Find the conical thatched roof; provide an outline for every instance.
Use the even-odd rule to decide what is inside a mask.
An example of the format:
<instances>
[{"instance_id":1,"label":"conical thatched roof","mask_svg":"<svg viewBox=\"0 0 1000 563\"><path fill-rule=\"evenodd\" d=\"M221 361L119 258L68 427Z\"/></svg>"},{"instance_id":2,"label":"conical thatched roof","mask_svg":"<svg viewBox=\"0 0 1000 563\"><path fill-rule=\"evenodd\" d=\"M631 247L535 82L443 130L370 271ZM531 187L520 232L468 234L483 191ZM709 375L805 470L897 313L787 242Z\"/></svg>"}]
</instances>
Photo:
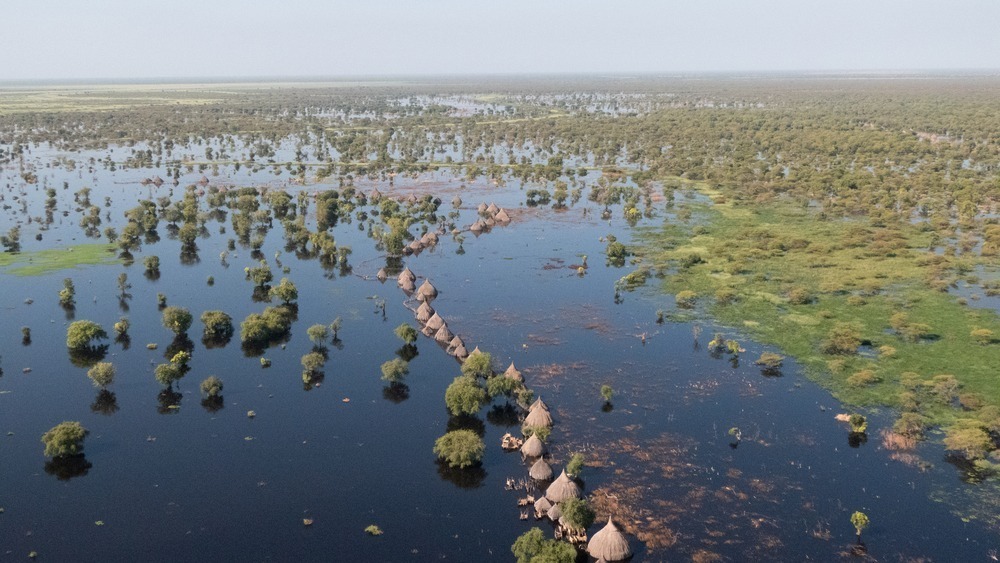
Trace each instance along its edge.
<instances>
[{"instance_id":1,"label":"conical thatched roof","mask_svg":"<svg viewBox=\"0 0 1000 563\"><path fill-rule=\"evenodd\" d=\"M552 505L544 496L534 502L534 506L536 513L542 514L546 514L552 507Z\"/></svg>"},{"instance_id":2,"label":"conical thatched roof","mask_svg":"<svg viewBox=\"0 0 1000 563\"><path fill-rule=\"evenodd\" d=\"M428 246L437 244L439 240L438 234L432 231L425 234L422 238L422 240L426 238L429 242L429 244L425 244Z\"/></svg>"},{"instance_id":3,"label":"conical thatched roof","mask_svg":"<svg viewBox=\"0 0 1000 563\"><path fill-rule=\"evenodd\" d=\"M368 197L373 203L378 201L382 198L382 194L377 188L373 188Z\"/></svg>"},{"instance_id":4,"label":"conical thatched roof","mask_svg":"<svg viewBox=\"0 0 1000 563\"><path fill-rule=\"evenodd\" d=\"M402 284L404 280L408 280L410 283L415 282L416 277L413 273L408 267L404 267L404 268L397 277L397 281Z\"/></svg>"},{"instance_id":5,"label":"conical thatched roof","mask_svg":"<svg viewBox=\"0 0 1000 563\"><path fill-rule=\"evenodd\" d=\"M438 293L435 287L431 284L429 280L425 279L425 280L417 290L418 297L423 296L427 300L431 300L437 297Z\"/></svg>"},{"instance_id":6,"label":"conical thatched roof","mask_svg":"<svg viewBox=\"0 0 1000 563\"><path fill-rule=\"evenodd\" d=\"M553 423L552 417L548 411L542 408L536 408L529 411L528 415L524 419L523 425L531 427L551 427Z\"/></svg>"},{"instance_id":7,"label":"conical thatched roof","mask_svg":"<svg viewBox=\"0 0 1000 563\"><path fill-rule=\"evenodd\" d=\"M447 343L452 339L453 335L448 328L446 324L443 324L437 331L434 336L435 340L439 342Z\"/></svg>"},{"instance_id":8,"label":"conical thatched roof","mask_svg":"<svg viewBox=\"0 0 1000 563\"><path fill-rule=\"evenodd\" d=\"M552 479L553 475L553 471L551 467L543 458L539 458L532 466L529 471L529 476L533 479L541 481Z\"/></svg>"},{"instance_id":9,"label":"conical thatched roof","mask_svg":"<svg viewBox=\"0 0 1000 563\"><path fill-rule=\"evenodd\" d=\"M492 227L496 225L496 222L494 218L490 217L485 220L485 223L486 227Z\"/></svg>"},{"instance_id":10,"label":"conical thatched roof","mask_svg":"<svg viewBox=\"0 0 1000 563\"><path fill-rule=\"evenodd\" d=\"M386 268L381 268L376 272L376 277L378 281L382 282L386 281L387 277L387 273L385 269Z\"/></svg>"},{"instance_id":11,"label":"conical thatched roof","mask_svg":"<svg viewBox=\"0 0 1000 563\"><path fill-rule=\"evenodd\" d=\"M481 214L485 212L488 208L486 204L481 202L477 208L477 212Z\"/></svg>"},{"instance_id":12,"label":"conical thatched roof","mask_svg":"<svg viewBox=\"0 0 1000 563\"><path fill-rule=\"evenodd\" d=\"M552 503L552 507L547 510L547 515L553 522L557 522L562 516L562 511L560 506L556 503Z\"/></svg>"},{"instance_id":13,"label":"conical thatched roof","mask_svg":"<svg viewBox=\"0 0 1000 563\"><path fill-rule=\"evenodd\" d=\"M486 210L490 215L494 215L494 216L498 213L500 209L495 203L491 202L487 208Z\"/></svg>"},{"instance_id":14,"label":"conical thatched roof","mask_svg":"<svg viewBox=\"0 0 1000 563\"><path fill-rule=\"evenodd\" d=\"M464 345L458 345L451 350L451 354L455 357L463 360L468 357L468 353Z\"/></svg>"},{"instance_id":15,"label":"conical thatched roof","mask_svg":"<svg viewBox=\"0 0 1000 563\"><path fill-rule=\"evenodd\" d=\"M539 408L547 411L549 410L547 406L540 397L530 405L529 410L534 410Z\"/></svg>"},{"instance_id":16,"label":"conical thatched roof","mask_svg":"<svg viewBox=\"0 0 1000 563\"><path fill-rule=\"evenodd\" d=\"M207 177L203 175L199 180L198 183L202 185L206 185L209 183L209 179Z\"/></svg>"},{"instance_id":17,"label":"conical thatched roof","mask_svg":"<svg viewBox=\"0 0 1000 563\"><path fill-rule=\"evenodd\" d=\"M571 479L567 475L564 469L556 480L546 489L545 495L553 504L558 503L570 498L581 498L581 492L579 486Z\"/></svg>"},{"instance_id":18,"label":"conical thatched roof","mask_svg":"<svg viewBox=\"0 0 1000 563\"><path fill-rule=\"evenodd\" d=\"M430 330L435 332L442 327L445 323L444 319L435 311L432 316L427 320L426 324L426 328L430 329Z\"/></svg>"},{"instance_id":19,"label":"conical thatched roof","mask_svg":"<svg viewBox=\"0 0 1000 563\"><path fill-rule=\"evenodd\" d=\"M509 223L511 219L507 213L504 209L500 209L495 216L496 221L500 223Z\"/></svg>"},{"instance_id":20,"label":"conical thatched roof","mask_svg":"<svg viewBox=\"0 0 1000 563\"><path fill-rule=\"evenodd\" d=\"M622 561L631 557L632 553L626 537L617 527L609 517L607 525L593 535L587 546L587 550L591 557L602 559L609 562L614 561Z\"/></svg>"},{"instance_id":21,"label":"conical thatched roof","mask_svg":"<svg viewBox=\"0 0 1000 563\"><path fill-rule=\"evenodd\" d=\"M415 252L418 252L423 249L423 244L418 240L414 240L409 243L408 248Z\"/></svg>"},{"instance_id":22,"label":"conical thatched roof","mask_svg":"<svg viewBox=\"0 0 1000 563\"><path fill-rule=\"evenodd\" d=\"M510 365L507 369L503 374L503 376L520 382L524 381L522 374L515 367L512 361Z\"/></svg>"},{"instance_id":23,"label":"conical thatched roof","mask_svg":"<svg viewBox=\"0 0 1000 563\"><path fill-rule=\"evenodd\" d=\"M520 451L524 456L533 457L541 457L545 452L545 447L541 440L534 434L526 440L522 446Z\"/></svg>"},{"instance_id":24,"label":"conical thatched roof","mask_svg":"<svg viewBox=\"0 0 1000 563\"><path fill-rule=\"evenodd\" d=\"M426 302L423 302L416 310L416 320L425 324L435 313L434 309Z\"/></svg>"},{"instance_id":25,"label":"conical thatched roof","mask_svg":"<svg viewBox=\"0 0 1000 563\"><path fill-rule=\"evenodd\" d=\"M454 335L453 339L449 343L449 348L456 349L460 347L464 348L464 343L458 335Z\"/></svg>"},{"instance_id":26,"label":"conical thatched roof","mask_svg":"<svg viewBox=\"0 0 1000 563\"><path fill-rule=\"evenodd\" d=\"M405 279L398 280L398 284L400 288L404 291L408 293L413 293L416 289L415 282L407 278Z\"/></svg>"},{"instance_id":27,"label":"conical thatched roof","mask_svg":"<svg viewBox=\"0 0 1000 563\"><path fill-rule=\"evenodd\" d=\"M482 231L484 227L484 225L481 221L477 221L470 226L470 230L474 233L478 233Z\"/></svg>"}]
</instances>

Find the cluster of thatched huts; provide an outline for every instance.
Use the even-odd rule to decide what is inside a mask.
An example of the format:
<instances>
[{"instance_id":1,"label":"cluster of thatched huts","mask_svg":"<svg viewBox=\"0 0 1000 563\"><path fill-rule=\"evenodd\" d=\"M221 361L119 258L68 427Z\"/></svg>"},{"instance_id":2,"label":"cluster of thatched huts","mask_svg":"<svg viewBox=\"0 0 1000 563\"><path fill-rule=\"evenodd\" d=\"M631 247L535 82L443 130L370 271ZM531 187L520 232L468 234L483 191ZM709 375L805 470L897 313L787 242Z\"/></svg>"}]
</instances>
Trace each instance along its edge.
<instances>
[{"instance_id":1,"label":"cluster of thatched huts","mask_svg":"<svg viewBox=\"0 0 1000 563\"><path fill-rule=\"evenodd\" d=\"M504 225L509 224L511 220L508 214L504 209L499 207L493 202L488 205L482 203L478 206L477 210L481 217L468 228L475 234L486 231L496 225Z\"/></svg>"},{"instance_id":2,"label":"cluster of thatched huts","mask_svg":"<svg viewBox=\"0 0 1000 563\"><path fill-rule=\"evenodd\" d=\"M461 361L467 358L469 354L461 337L451 331L443 317L432 307L431 302L437 297L438 291L427 278L418 288L416 284L416 276L407 266L397 275L397 285L409 296L413 296L420 304L414 311L416 319L421 326L421 331L427 336L432 338L444 346L448 354ZM376 276L380 281L384 281L386 277L385 269L380 269Z\"/></svg>"}]
</instances>

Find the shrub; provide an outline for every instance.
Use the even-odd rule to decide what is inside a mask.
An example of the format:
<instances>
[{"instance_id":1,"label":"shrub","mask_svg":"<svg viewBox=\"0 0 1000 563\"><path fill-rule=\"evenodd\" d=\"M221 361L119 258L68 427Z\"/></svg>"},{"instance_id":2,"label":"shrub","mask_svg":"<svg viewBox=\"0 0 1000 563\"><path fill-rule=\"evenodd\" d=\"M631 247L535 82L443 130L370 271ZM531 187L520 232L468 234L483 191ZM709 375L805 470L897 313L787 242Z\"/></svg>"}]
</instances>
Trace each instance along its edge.
<instances>
[{"instance_id":1,"label":"shrub","mask_svg":"<svg viewBox=\"0 0 1000 563\"><path fill-rule=\"evenodd\" d=\"M297 300L298 294L297 287L287 278L282 277L278 285L271 288L269 294L271 298L275 298L287 304Z\"/></svg>"},{"instance_id":2,"label":"shrub","mask_svg":"<svg viewBox=\"0 0 1000 563\"><path fill-rule=\"evenodd\" d=\"M84 448L83 441L89 432L78 421L64 421L43 434L41 441L45 446L44 455L48 457L61 457L81 454Z\"/></svg>"},{"instance_id":3,"label":"shrub","mask_svg":"<svg viewBox=\"0 0 1000 563\"><path fill-rule=\"evenodd\" d=\"M546 538L542 530L536 527L526 532L516 539L511 548L512 552L516 558L517 563L529 563L533 561L549 563L571 563L575 562L577 555L576 549L569 543Z\"/></svg>"},{"instance_id":4,"label":"shrub","mask_svg":"<svg viewBox=\"0 0 1000 563\"><path fill-rule=\"evenodd\" d=\"M581 530L586 530L594 521L596 515L585 499L572 498L565 500L562 504L562 516L571 528Z\"/></svg>"},{"instance_id":5,"label":"shrub","mask_svg":"<svg viewBox=\"0 0 1000 563\"><path fill-rule=\"evenodd\" d=\"M983 345L987 345L993 342L994 338L994 334L992 330L981 328L979 329L975 329L970 332L970 337L978 344Z\"/></svg>"},{"instance_id":6,"label":"shrub","mask_svg":"<svg viewBox=\"0 0 1000 563\"><path fill-rule=\"evenodd\" d=\"M685 308L693 308L697 299L697 294L690 290L682 290L675 295L675 301L678 307Z\"/></svg>"},{"instance_id":7,"label":"shrub","mask_svg":"<svg viewBox=\"0 0 1000 563\"><path fill-rule=\"evenodd\" d=\"M329 331L326 325L320 324L314 324L307 329L307 335L315 345L320 346L324 344L329 336Z\"/></svg>"},{"instance_id":8,"label":"shrub","mask_svg":"<svg viewBox=\"0 0 1000 563\"><path fill-rule=\"evenodd\" d=\"M993 446L993 442L986 430L979 421L968 419L961 419L945 429L945 435L943 442L947 450L952 451L970 461L974 461L983 458Z\"/></svg>"},{"instance_id":9,"label":"shrub","mask_svg":"<svg viewBox=\"0 0 1000 563\"><path fill-rule=\"evenodd\" d=\"M848 421L852 432L858 434L866 432L867 428L867 421L865 416L855 413L854 413L849 416Z\"/></svg>"},{"instance_id":10,"label":"shrub","mask_svg":"<svg viewBox=\"0 0 1000 563\"><path fill-rule=\"evenodd\" d=\"M477 413L488 398L485 390L481 387L476 379L466 376L458 376L448 387L445 394L446 406L453 415L457 416L463 414L473 415Z\"/></svg>"},{"instance_id":11,"label":"shrub","mask_svg":"<svg viewBox=\"0 0 1000 563\"><path fill-rule=\"evenodd\" d=\"M202 313L200 319L204 326L203 337L206 339L228 339L232 337L234 330L231 317L223 311L215 310Z\"/></svg>"},{"instance_id":12,"label":"shrub","mask_svg":"<svg viewBox=\"0 0 1000 563\"><path fill-rule=\"evenodd\" d=\"M396 358L385 362L381 365L382 379L391 383L398 383L403 381L408 372L408 363L400 358Z\"/></svg>"},{"instance_id":13,"label":"shrub","mask_svg":"<svg viewBox=\"0 0 1000 563\"><path fill-rule=\"evenodd\" d=\"M853 374L846 379L849 386L856 387L860 387L870 385L879 382L880 378L871 370L863 370Z\"/></svg>"},{"instance_id":14,"label":"shrub","mask_svg":"<svg viewBox=\"0 0 1000 563\"><path fill-rule=\"evenodd\" d=\"M221 379L216 376L212 375L203 380L200 385L200 389L203 394L208 397L215 397L219 396L223 389L223 383Z\"/></svg>"},{"instance_id":15,"label":"shrub","mask_svg":"<svg viewBox=\"0 0 1000 563\"><path fill-rule=\"evenodd\" d=\"M109 362L100 362L91 367L88 371L87 375L96 387L105 388L113 382L116 372L114 365Z\"/></svg>"},{"instance_id":16,"label":"shrub","mask_svg":"<svg viewBox=\"0 0 1000 563\"><path fill-rule=\"evenodd\" d=\"M566 471L569 476L579 476L584 465L585 459L583 455L579 453L573 453L570 460L566 465Z\"/></svg>"},{"instance_id":17,"label":"shrub","mask_svg":"<svg viewBox=\"0 0 1000 563\"><path fill-rule=\"evenodd\" d=\"M463 468L480 463L486 447L481 439L474 431L462 429L449 432L436 440L433 452L441 459L448 463L450 467Z\"/></svg>"},{"instance_id":18,"label":"shrub","mask_svg":"<svg viewBox=\"0 0 1000 563\"><path fill-rule=\"evenodd\" d=\"M94 340L99 340L107 338L107 334L100 325L88 320L79 320L70 324L67 330L67 338L66 343L68 348L73 349L81 349L92 345Z\"/></svg>"},{"instance_id":19,"label":"shrub","mask_svg":"<svg viewBox=\"0 0 1000 563\"><path fill-rule=\"evenodd\" d=\"M182 307L171 306L163 309L162 316L162 322L163 326L169 329L178 335L185 333L192 323L193 317L189 310Z\"/></svg>"},{"instance_id":20,"label":"shrub","mask_svg":"<svg viewBox=\"0 0 1000 563\"><path fill-rule=\"evenodd\" d=\"M736 290L728 287L718 289L715 293L715 299L717 304L726 305L733 303L737 300L738 294Z\"/></svg>"},{"instance_id":21,"label":"shrub","mask_svg":"<svg viewBox=\"0 0 1000 563\"><path fill-rule=\"evenodd\" d=\"M827 339L823 341L821 348L823 352L827 354L844 355L856 354L857 350L861 343L861 334L858 325L851 323L838 322L834 326L828 333Z\"/></svg>"},{"instance_id":22,"label":"shrub","mask_svg":"<svg viewBox=\"0 0 1000 563\"><path fill-rule=\"evenodd\" d=\"M172 363L164 363L157 366L154 371L154 376L157 382L165 386L170 386L173 382L182 378L184 374L182 366Z\"/></svg>"},{"instance_id":23,"label":"shrub","mask_svg":"<svg viewBox=\"0 0 1000 563\"><path fill-rule=\"evenodd\" d=\"M463 375L468 377L475 378L480 377L485 379L493 375L491 354L479 351L475 352L468 356L462 364L461 369Z\"/></svg>"},{"instance_id":24,"label":"shrub","mask_svg":"<svg viewBox=\"0 0 1000 563\"><path fill-rule=\"evenodd\" d=\"M811 303L814 299L811 293L807 289L800 287L793 287L788 294L789 303L796 305L803 305Z\"/></svg>"},{"instance_id":25,"label":"shrub","mask_svg":"<svg viewBox=\"0 0 1000 563\"><path fill-rule=\"evenodd\" d=\"M407 344L411 344L417 340L418 334L417 330L408 324L406 323L401 323L394 331L395 335Z\"/></svg>"}]
</instances>

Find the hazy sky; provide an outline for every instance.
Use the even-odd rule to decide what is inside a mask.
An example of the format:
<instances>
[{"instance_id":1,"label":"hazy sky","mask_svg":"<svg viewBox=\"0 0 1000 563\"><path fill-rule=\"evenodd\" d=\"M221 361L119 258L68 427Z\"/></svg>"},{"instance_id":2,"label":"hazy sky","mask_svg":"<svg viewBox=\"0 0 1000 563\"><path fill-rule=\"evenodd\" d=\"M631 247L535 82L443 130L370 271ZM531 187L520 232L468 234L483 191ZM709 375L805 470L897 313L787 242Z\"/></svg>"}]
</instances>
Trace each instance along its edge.
<instances>
[{"instance_id":1,"label":"hazy sky","mask_svg":"<svg viewBox=\"0 0 1000 563\"><path fill-rule=\"evenodd\" d=\"M1 0L4 27L0 37L0 80L47 79L273 76L277 77L409 74L756 71L831 70L1000 69L1000 0L503 0L369 0L353 2L330 0Z\"/></svg>"}]
</instances>

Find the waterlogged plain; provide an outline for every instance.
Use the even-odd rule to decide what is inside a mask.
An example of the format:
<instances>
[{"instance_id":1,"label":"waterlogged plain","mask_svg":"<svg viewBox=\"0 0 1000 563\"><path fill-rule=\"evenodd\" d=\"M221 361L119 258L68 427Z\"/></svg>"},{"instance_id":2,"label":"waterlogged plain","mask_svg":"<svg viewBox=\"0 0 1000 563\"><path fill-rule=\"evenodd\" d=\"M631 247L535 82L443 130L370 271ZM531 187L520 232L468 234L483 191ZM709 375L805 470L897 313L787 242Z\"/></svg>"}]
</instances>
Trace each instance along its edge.
<instances>
[{"instance_id":1,"label":"waterlogged plain","mask_svg":"<svg viewBox=\"0 0 1000 563\"><path fill-rule=\"evenodd\" d=\"M966 484L936 438L902 451L890 431L899 412L887 406L844 406L804 375L812 360L788 357L777 370L753 364L762 353L782 351L750 340L761 332L716 312L726 324L715 326L703 309L677 307L672 293L701 282L697 263L676 278L672 262L605 259L610 236L635 249L634 231L682 225L681 253L709 246L712 189L662 189L674 176L645 180L627 158L561 153L547 137L467 149L464 126L590 114L605 128L663 102L657 94L595 94L567 109L574 93L537 92L526 82L527 94L486 95L443 84L444 95L392 88L363 102L332 90L289 87L260 99L278 116L300 103L328 119L322 136L288 118L271 131L171 139L138 137L139 125L121 125L129 140L63 138L40 127L16 144L16 127L5 134L0 233L20 225L20 252L1 261L0 460L4 468L0 548L16 557L33 552L50 560L165 559L327 560L331 553L355 560L512 560L510 544L534 525L551 534L552 524L520 519L528 466L499 447L503 434L520 432L521 407L499 396L474 416L450 417L443 396L461 366L432 338L421 336L408 351L393 329L414 320L416 301L396 287L395 276L404 265L440 291L432 305L467 345L491 353L497 372L513 362L556 419L547 449L557 473L576 452L586 459L579 481L597 515L591 537L611 515L627 533L637 560L824 560L861 554L850 516L858 510L872 518L861 539L870 559L978 560L989 556L997 542L992 480ZM298 288L291 330L265 347L240 346L241 321L271 305L245 273L262 261ZM93 387L83 362L65 349L68 324L92 319L111 333L104 356L118 371L106 392ZM432 451L438 436L462 427L481 435L487 447L481 465L458 471L438 461ZM79 420L89 431L83 460L46 460L39 436L63 420ZM429 159L410 130L371 153L352 128L384 136L386 124L442 116ZM158 226L124 257L117 239L108 254L108 226L120 236L141 199L153 202ZM410 255L392 256L392 217L412 218L408 233L438 232L438 242ZM233 317L236 335L225 345L201 339L200 313L219 309ZM305 329L339 320L337 339L321 345L322 365L303 375L302 357L318 348ZM160 294L168 305L188 308L196 320L182 338L161 323ZM154 371L181 350L191 353L187 374L168 387L157 382ZM510 215L510 222L476 230L480 204L493 202ZM329 235L338 250L332 260L315 251L326 239L289 244L300 229ZM401 386L381 380L381 364L403 356L410 370ZM834 416L858 412L867 416L868 431L857 435ZM198 383L213 374L224 381L221 399L205 398ZM76 286L74 308L58 303L66 277ZM115 339L111 326L128 317L129 340ZM716 331L738 344L733 350L712 345ZM296 209L290 214L273 195L282 190ZM144 259L159 257L159 272L147 272ZM610 402L600 395L605 384L614 390ZM51 115L38 107L20 115ZM336 206L321 194L337 191ZM381 113L387 99L395 117ZM648 266L646 277L627 276Z\"/></svg>"}]
</instances>

